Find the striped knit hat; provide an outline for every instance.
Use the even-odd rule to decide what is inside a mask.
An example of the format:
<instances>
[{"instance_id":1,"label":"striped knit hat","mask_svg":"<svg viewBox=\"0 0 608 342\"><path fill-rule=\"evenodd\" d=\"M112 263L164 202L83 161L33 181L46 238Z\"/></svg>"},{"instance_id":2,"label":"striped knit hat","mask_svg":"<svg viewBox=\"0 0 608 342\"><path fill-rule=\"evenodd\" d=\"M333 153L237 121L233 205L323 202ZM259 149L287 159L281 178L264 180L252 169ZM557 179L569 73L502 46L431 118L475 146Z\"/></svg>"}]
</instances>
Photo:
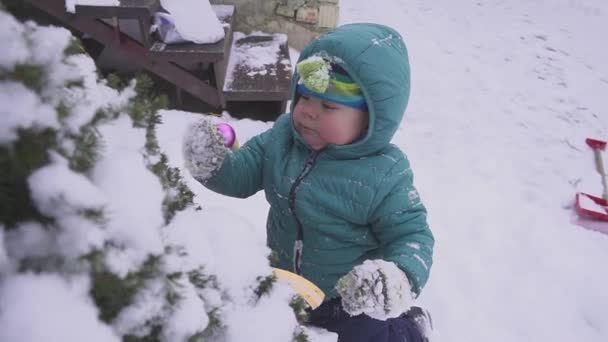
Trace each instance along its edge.
<instances>
[{"instance_id":1,"label":"striped knit hat","mask_svg":"<svg viewBox=\"0 0 608 342\"><path fill-rule=\"evenodd\" d=\"M347 73L343 68L336 63L332 63L322 56L315 55L302 60L297 65L297 70L300 76L297 86L298 93L341 104L349 107L356 108L367 111L367 107L366 102L360 87Z\"/></svg>"}]
</instances>

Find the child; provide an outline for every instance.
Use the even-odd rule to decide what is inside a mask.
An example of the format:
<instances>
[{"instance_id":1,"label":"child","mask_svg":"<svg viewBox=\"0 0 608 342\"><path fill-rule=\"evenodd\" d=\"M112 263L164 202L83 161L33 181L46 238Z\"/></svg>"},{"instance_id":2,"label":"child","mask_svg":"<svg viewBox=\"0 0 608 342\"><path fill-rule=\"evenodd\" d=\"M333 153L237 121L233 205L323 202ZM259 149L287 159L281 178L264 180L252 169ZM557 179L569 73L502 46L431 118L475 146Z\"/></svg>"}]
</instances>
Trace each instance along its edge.
<instances>
[{"instance_id":1,"label":"child","mask_svg":"<svg viewBox=\"0 0 608 342\"><path fill-rule=\"evenodd\" d=\"M434 239L426 221L426 211L413 185L413 175L406 156L390 142L401 121L409 98L410 76L407 51L401 36L391 28L375 24L349 24L314 39L302 52L293 81L291 112L279 117L271 129L253 138L238 150L230 153L214 126L204 119L191 127L183 144L187 167L195 178L208 188L224 195L245 198L263 189L270 206L267 223L267 242L274 254L273 266L301 274L321 288L326 294L326 301L310 314L310 323L338 333L340 341L423 341L425 337L417 321L431 321L421 308L407 311L427 280L432 262Z\"/></svg>"}]
</instances>

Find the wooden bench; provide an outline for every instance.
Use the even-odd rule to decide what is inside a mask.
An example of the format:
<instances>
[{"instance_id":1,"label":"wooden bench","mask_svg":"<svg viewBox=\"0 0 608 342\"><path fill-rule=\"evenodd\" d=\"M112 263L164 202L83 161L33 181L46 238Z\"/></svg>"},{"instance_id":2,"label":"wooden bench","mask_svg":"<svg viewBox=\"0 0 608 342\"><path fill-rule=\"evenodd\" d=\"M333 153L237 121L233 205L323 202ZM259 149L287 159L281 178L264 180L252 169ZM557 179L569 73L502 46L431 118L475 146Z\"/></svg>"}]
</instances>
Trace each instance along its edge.
<instances>
[{"instance_id":1,"label":"wooden bench","mask_svg":"<svg viewBox=\"0 0 608 342\"><path fill-rule=\"evenodd\" d=\"M289 85L291 77L291 67L286 35L258 35L246 36L238 34L239 39L233 42L233 30L235 14L235 5L211 5L225 29L225 38L215 44L199 44L189 43L168 45L157 41L149 34L150 26L155 13L163 10L159 0L119 0L119 6L104 6L76 5L74 14L66 13L64 0L28 0L29 2L60 20L66 26L86 34L129 60L159 76L175 86L180 103L182 89L217 110L226 109L229 101L246 103L251 102L278 104L274 114L266 119L272 119L285 110L285 104L289 96ZM253 69L241 59L235 60L231 58L232 52L241 57L248 48L253 52L261 48L274 49L274 59L262 67ZM135 20L139 28L139 35L121 31L121 23L128 20Z\"/></svg>"},{"instance_id":2,"label":"wooden bench","mask_svg":"<svg viewBox=\"0 0 608 342\"><path fill-rule=\"evenodd\" d=\"M224 96L227 101L264 101L279 102L279 110L284 113L286 102L289 98L289 93L292 71L286 34L256 34L246 35L236 32L233 43L230 63L228 67L226 80L223 88ZM260 56L252 56L252 54L261 54L270 57L266 63L251 63L249 57L260 58Z\"/></svg>"},{"instance_id":3,"label":"wooden bench","mask_svg":"<svg viewBox=\"0 0 608 342\"><path fill-rule=\"evenodd\" d=\"M224 83L232 42L235 13L235 9L234 5L211 5L224 29L225 37L216 43L208 44L183 43L177 44L168 44L158 41L153 43L149 50L149 54L153 59L163 61L171 62L190 69L192 64L198 64L200 70L209 70L206 76L203 76L211 85L217 89L218 98L222 108L226 108L226 102L222 90ZM178 102L181 104L181 92L179 86L177 85Z\"/></svg>"}]
</instances>

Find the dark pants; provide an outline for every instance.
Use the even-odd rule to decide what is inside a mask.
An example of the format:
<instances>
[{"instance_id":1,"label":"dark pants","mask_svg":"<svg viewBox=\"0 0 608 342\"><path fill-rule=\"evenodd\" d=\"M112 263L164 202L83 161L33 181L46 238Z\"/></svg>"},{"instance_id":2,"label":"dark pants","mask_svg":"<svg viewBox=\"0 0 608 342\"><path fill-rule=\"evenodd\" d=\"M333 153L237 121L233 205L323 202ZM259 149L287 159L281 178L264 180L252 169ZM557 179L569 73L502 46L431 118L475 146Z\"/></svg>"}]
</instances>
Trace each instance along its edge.
<instances>
[{"instance_id":1,"label":"dark pants","mask_svg":"<svg viewBox=\"0 0 608 342\"><path fill-rule=\"evenodd\" d=\"M405 314L396 318L390 319L383 321L374 319L366 315L351 316L342 309L340 298L336 298L324 303L315 310L309 312L310 324L316 326L326 329L339 335L338 342L423 342L421 334L415 322L408 318Z\"/></svg>"}]
</instances>

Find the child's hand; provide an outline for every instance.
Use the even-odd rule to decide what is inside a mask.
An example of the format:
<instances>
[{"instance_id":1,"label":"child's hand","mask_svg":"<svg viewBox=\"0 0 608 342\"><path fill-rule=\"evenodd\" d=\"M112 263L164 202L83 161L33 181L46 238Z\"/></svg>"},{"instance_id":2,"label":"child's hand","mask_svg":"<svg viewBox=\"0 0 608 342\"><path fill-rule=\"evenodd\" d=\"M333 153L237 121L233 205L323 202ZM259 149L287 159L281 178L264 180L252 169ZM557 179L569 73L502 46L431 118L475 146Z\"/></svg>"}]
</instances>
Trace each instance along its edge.
<instances>
[{"instance_id":1,"label":"child's hand","mask_svg":"<svg viewBox=\"0 0 608 342\"><path fill-rule=\"evenodd\" d=\"M208 119L202 119L190 125L184 138L183 147L183 151L186 167L195 179L204 184L213 174L216 170L220 168L229 149L225 146L226 142L224 138L218 131L217 126Z\"/></svg>"},{"instance_id":2,"label":"child's hand","mask_svg":"<svg viewBox=\"0 0 608 342\"><path fill-rule=\"evenodd\" d=\"M353 316L364 313L373 318L383 320L396 317L408 310L412 303L413 297L407 276L394 263L381 260L367 260L361 265L357 266L350 272L338 281L336 288L342 298L342 305L345 311Z\"/></svg>"}]
</instances>

